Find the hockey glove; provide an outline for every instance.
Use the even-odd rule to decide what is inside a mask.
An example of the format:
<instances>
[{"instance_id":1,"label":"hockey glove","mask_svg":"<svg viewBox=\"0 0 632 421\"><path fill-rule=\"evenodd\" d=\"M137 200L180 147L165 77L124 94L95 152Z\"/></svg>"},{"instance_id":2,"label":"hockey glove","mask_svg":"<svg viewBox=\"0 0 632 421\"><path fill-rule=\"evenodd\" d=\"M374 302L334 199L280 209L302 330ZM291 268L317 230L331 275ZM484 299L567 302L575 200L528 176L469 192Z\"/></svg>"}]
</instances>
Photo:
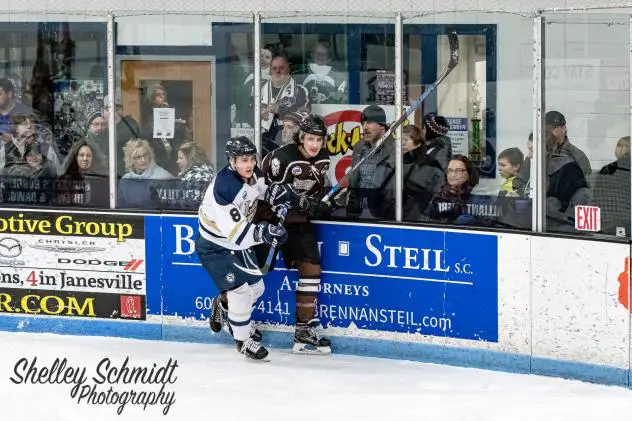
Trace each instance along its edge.
<instances>
[{"instance_id":1,"label":"hockey glove","mask_svg":"<svg viewBox=\"0 0 632 421\"><path fill-rule=\"evenodd\" d=\"M265 194L264 200L268 202L273 208L284 205L294 208L302 208L306 207L306 199L296 191L294 187L290 184L283 184L273 183L268 188Z\"/></svg>"},{"instance_id":2,"label":"hockey glove","mask_svg":"<svg viewBox=\"0 0 632 421\"><path fill-rule=\"evenodd\" d=\"M283 226L270 224L268 221L264 221L257 224L254 231L254 237L255 241L259 242L263 242L272 245L275 239L278 245L284 244L288 237L287 231Z\"/></svg>"},{"instance_id":3,"label":"hockey glove","mask_svg":"<svg viewBox=\"0 0 632 421\"><path fill-rule=\"evenodd\" d=\"M310 198L306 200L307 204L306 210L310 217L311 218L316 219L329 216L333 212L334 208L329 204L325 203L320 200L314 198Z\"/></svg>"}]
</instances>

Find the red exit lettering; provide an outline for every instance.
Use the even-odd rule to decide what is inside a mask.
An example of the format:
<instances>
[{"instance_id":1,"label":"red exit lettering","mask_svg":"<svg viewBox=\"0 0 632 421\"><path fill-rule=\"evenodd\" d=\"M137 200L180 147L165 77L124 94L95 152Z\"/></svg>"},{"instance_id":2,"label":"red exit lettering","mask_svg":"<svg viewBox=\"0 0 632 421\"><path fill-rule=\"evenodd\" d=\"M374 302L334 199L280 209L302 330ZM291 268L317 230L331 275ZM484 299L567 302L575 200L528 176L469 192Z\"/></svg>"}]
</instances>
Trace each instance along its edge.
<instances>
[{"instance_id":1,"label":"red exit lettering","mask_svg":"<svg viewBox=\"0 0 632 421\"><path fill-rule=\"evenodd\" d=\"M597 232L601 231L601 216L599 207L589 206L575 206L575 229L583 231L588 231Z\"/></svg>"}]
</instances>

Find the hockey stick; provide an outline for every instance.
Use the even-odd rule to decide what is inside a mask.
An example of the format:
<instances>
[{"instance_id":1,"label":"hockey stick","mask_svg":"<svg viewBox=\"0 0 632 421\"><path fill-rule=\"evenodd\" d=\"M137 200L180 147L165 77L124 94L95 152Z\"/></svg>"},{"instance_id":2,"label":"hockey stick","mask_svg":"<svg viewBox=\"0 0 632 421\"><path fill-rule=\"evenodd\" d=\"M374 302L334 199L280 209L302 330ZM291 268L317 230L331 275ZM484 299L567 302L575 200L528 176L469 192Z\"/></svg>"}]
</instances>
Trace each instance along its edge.
<instances>
[{"instance_id":1,"label":"hockey stick","mask_svg":"<svg viewBox=\"0 0 632 421\"><path fill-rule=\"evenodd\" d=\"M424 92L417 99L403 115L396 122L392 124L371 150L346 173L340 180L321 200L325 203L329 204L331 199L342 186L346 179L360 167L363 162L376 153L388 138L415 110L419 108L424 101L458 64L459 60L459 51L458 36L454 30L447 33L450 51L450 60L443 72L435 82Z\"/></svg>"},{"instance_id":2,"label":"hockey stick","mask_svg":"<svg viewBox=\"0 0 632 421\"><path fill-rule=\"evenodd\" d=\"M265 276L269 271L273 261L278 242L275 238L272 243L264 265L261 269L262 275ZM278 212L279 221L279 225L283 225L288 210L286 206L281 206Z\"/></svg>"}]
</instances>

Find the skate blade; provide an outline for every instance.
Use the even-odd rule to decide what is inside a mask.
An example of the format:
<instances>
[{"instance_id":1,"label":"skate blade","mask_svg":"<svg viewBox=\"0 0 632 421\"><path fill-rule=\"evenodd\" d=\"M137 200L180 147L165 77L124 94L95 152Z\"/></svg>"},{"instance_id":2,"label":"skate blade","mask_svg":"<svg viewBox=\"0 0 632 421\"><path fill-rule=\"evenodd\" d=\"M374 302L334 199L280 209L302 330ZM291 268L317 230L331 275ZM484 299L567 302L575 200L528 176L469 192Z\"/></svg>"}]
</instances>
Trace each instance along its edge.
<instances>
[{"instance_id":1,"label":"skate blade","mask_svg":"<svg viewBox=\"0 0 632 421\"><path fill-rule=\"evenodd\" d=\"M331 348L327 346L325 347L317 347L312 345L299 343L295 343L292 349L292 353L296 354L309 355L327 355L331 354Z\"/></svg>"},{"instance_id":2,"label":"skate blade","mask_svg":"<svg viewBox=\"0 0 632 421\"><path fill-rule=\"evenodd\" d=\"M267 363L271 361L270 356L270 354L267 355L267 356L262 359L255 359L244 355L243 357L246 361L254 363Z\"/></svg>"}]
</instances>

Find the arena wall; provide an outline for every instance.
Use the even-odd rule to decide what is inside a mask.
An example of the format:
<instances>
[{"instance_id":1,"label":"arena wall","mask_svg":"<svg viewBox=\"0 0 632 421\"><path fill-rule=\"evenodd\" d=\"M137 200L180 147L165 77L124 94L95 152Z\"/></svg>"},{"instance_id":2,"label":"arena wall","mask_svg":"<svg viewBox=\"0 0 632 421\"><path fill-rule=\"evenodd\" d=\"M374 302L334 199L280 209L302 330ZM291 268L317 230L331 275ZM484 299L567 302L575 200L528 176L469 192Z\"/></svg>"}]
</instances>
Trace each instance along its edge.
<instances>
[{"instance_id":1,"label":"arena wall","mask_svg":"<svg viewBox=\"0 0 632 421\"><path fill-rule=\"evenodd\" d=\"M333 351L339 353L396 358L524 373L559 376L625 386L630 384L630 330L629 245L542 236L400 226L324 222L318 223L324 272L318 310L333 339ZM0 281L0 329L18 332L51 332L61 334L116 336L147 339L231 344L227 334L211 335L207 321L211 297L217 293L195 255L196 218L182 215L135 215L1 210L0 215ZM292 344L295 272L286 270L282 262L266 278L266 291L253 315L265 331L264 344L287 350Z\"/></svg>"}]
</instances>

